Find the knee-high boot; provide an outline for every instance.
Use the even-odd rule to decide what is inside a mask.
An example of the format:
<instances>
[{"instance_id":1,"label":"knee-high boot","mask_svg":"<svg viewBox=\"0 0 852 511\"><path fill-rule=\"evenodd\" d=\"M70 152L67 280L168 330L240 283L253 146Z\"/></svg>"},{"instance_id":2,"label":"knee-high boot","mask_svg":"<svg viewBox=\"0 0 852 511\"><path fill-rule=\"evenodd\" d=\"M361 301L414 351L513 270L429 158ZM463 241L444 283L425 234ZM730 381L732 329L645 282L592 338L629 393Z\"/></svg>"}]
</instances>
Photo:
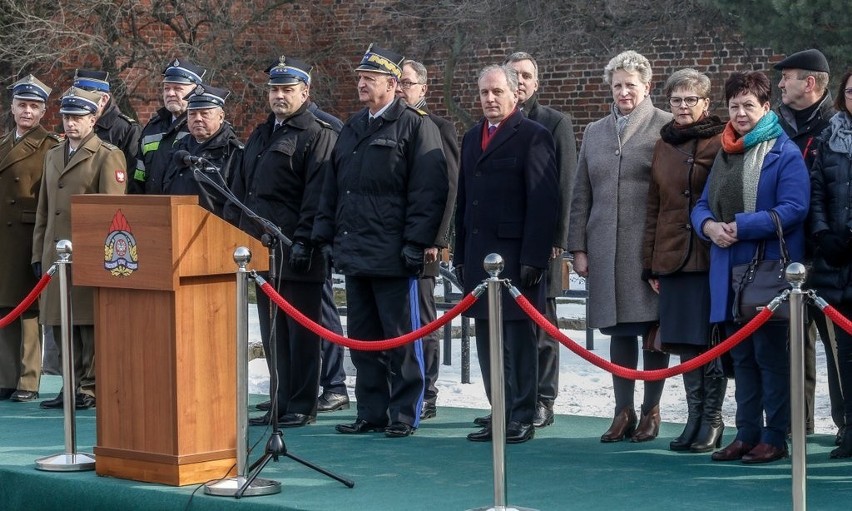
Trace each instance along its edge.
<instances>
[{"instance_id":1,"label":"knee-high boot","mask_svg":"<svg viewBox=\"0 0 852 511\"><path fill-rule=\"evenodd\" d=\"M724 424L721 411L727 385L727 380L721 371L721 363L717 360L705 365L704 384L704 403L701 427L694 441L690 447L691 452L708 452L721 446Z\"/></svg>"},{"instance_id":2,"label":"knee-high boot","mask_svg":"<svg viewBox=\"0 0 852 511\"><path fill-rule=\"evenodd\" d=\"M701 425L704 406L704 402L703 367L683 374L683 380L686 396L688 411L688 417L684 428L681 434L676 438L670 442L670 450L675 451L688 451L697 437Z\"/></svg>"}]
</instances>

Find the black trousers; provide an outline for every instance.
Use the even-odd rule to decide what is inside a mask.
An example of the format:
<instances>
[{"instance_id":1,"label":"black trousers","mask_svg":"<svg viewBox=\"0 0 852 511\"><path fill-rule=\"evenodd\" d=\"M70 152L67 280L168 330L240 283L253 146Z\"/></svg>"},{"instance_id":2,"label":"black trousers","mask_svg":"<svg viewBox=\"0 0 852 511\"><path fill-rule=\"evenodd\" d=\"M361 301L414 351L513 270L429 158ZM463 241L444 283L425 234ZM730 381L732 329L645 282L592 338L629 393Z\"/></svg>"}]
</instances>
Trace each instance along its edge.
<instances>
[{"instance_id":1,"label":"black trousers","mask_svg":"<svg viewBox=\"0 0 852 511\"><path fill-rule=\"evenodd\" d=\"M839 428L844 425L844 398L838 372L838 362L835 355L838 349L836 338L836 328L815 305L807 305L807 311L809 320L806 326L805 353L805 397L806 427L808 431L812 431L814 427L816 380L817 371L816 364L816 347L817 331L823 344L826 358L826 370L830 403L830 411L834 424Z\"/></svg>"},{"instance_id":2,"label":"black trousers","mask_svg":"<svg viewBox=\"0 0 852 511\"><path fill-rule=\"evenodd\" d=\"M273 304L274 308L272 312L275 323L276 357L278 374L277 402L279 416L288 413L298 413L308 415L316 415L319 384L320 360L320 337L298 323ZM288 302L314 322L319 322L321 316L323 283L284 281L279 284L277 291ZM271 327L270 318L270 301L264 292L258 291L257 298L260 331L265 353L270 354L269 347Z\"/></svg>"},{"instance_id":3,"label":"black trousers","mask_svg":"<svg viewBox=\"0 0 852 511\"><path fill-rule=\"evenodd\" d=\"M440 329L422 338L424 361L424 368L426 385L424 399L425 403L436 405L437 391L436 383L439 375L441 330ZM434 295L435 283L435 277L421 277L419 281L420 315L420 323L424 326L436 320L437 313Z\"/></svg>"},{"instance_id":4,"label":"black trousers","mask_svg":"<svg viewBox=\"0 0 852 511\"><path fill-rule=\"evenodd\" d=\"M357 404L357 418L379 426L397 422L405 423L413 427L418 427L424 389L422 342L416 341L391 350L379 351L350 350L352 361L357 371L355 389ZM416 278L376 277L362 277L346 276L346 283L348 314L347 319L349 337L360 340L385 340L411 332L415 327L419 327L419 303Z\"/></svg>"},{"instance_id":5,"label":"black trousers","mask_svg":"<svg viewBox=\"0 0 852 511\"><path fill-rule=\"evenodd\" d=\"M324 392L347 394L346 383L346 376L344 366L344 347L322 338L321 345L322 358L320 382ZM343 335L343 330L338 310L334 300L332 282L329 277L323 286L322 299L322 317L321 324L326 328L339 335Z\"/></svg>"},{"instance_id":6,"label":"black trousers","mask_svg":"<svg viewBox=\"0 0 852 511\"><path fill-rule=\"evenodd\" d=\"M552 405L558 394L559 357L560 344L542 329L536 326L538 349L538 368L537 401ZM545 316L551 324L558 327L558 321L556 311L556 297L546 297Z\"/></svg>"},{"instance_id":7,"label":"black trousers","mask_svg":"<svg viewBox=\"0 0 852 511\"><path fill-rule=\"evenodd\" d=\"M534 417L536 403L538 351L536 333L533 321L525 320L503 321L504 363L506 415L508 421L515 421L530 425ZM490 361L491 343L488 319L475 319L477 353L486 394L491 403L491 372Z\"/></svg>"}]
</instances>

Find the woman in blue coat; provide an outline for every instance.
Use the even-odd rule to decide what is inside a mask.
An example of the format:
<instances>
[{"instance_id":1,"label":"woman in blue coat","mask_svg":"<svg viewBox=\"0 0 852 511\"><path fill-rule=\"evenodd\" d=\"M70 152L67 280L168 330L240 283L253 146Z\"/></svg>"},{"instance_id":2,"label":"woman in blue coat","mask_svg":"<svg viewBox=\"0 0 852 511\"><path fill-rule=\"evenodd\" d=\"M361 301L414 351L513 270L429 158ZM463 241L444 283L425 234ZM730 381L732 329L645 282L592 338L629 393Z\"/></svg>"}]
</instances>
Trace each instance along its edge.
<instances>
[{"instance_id":1,"label":"woman in blue coat","mask_svg":"<svg viewBox=\"0 0 852 511\"><path fill-rule=\"evenodd\" d=\"M722 148L715 160L701 198L691 214L692 224L700 236L712 242L710 254L711 322L723 323L725 334L730 335L742 327L732 321L731 268L750 261L761 241L765 241L765 259L779 259L779 247L770 210L777 214L782 225L789 255L793 261L801 261L804 253L804 225L809 205L809 176L802 157L795 144L786 136L770 106L771 87L768 78L760 72L733 73L724 85L730 118L722 137ZM777 460L787 456L786 436L790 423L788 328L785 323L766 323L730 352L734 361L737 436L734 442L711 456L714 461L740 460L744 463L763 463Z\"/></svg>"}]
</instances>

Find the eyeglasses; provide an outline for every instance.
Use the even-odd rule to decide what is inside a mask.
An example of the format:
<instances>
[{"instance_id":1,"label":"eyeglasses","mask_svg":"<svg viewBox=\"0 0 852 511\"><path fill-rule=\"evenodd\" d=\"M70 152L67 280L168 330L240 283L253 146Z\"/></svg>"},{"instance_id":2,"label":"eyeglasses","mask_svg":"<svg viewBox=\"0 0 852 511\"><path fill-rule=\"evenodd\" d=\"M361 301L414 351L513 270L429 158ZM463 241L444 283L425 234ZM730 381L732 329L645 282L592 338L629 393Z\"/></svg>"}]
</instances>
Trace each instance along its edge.
<instances>
[{"instance_id":1,"label":"eyeglasses","mask_svg":"<svg viewBox=\"0 0 852 511\"><path fill-rule=\"evenodd\" d=\"M847 99L852 99L852 88L848 88L844 89L844 94Z\"/></svg>"},{"instance_id":2,"label":"eyeglasses","mask_svg":"<svg viewBox=\"0 0 852 511\"><path fill-rule=\"evenodd\" d=\"M402 89L408 89L412 87L413 85L417 85L421 83L419 82L415 82L404 80L405 81L400 81L399 84Z\"/></svg>"},{"instance_id":3,"label":"eyeglasses","mask_svg":"<svg viewBox=\"0 0 852 511\"><path fill-rule=\"evenodd\" d=\"M688 97L670 97L669 102L672 107L679 107L683 104L690 108L695 107L700 99L704 99L697 96L690 96Z\"/></svg>"}]
</instances>

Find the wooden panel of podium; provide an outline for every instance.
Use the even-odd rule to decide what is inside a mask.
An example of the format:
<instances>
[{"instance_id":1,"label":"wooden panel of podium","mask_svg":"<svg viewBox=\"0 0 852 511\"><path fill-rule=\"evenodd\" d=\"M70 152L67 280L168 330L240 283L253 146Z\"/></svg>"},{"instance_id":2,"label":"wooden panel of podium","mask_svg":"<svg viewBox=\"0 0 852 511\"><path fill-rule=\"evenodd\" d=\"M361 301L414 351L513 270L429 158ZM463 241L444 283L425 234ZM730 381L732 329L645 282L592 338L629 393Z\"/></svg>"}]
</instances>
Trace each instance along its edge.
<instances>
[{"instance_id":1,"label":"wooden panel of podium","mask_svg":"<svg viewBox=\"0 0 852 511\"><path fill-rule=\"evenodd\" d=\"M252 269L267 269L266 250L258 241L197 205L196 196L104 195L80 195L72 198L73 285L96 286L95 309L97 429L96 472L101 475L172 485L194 484L228 476L236 461L236 321L234 248L246 245L253 253Z\"/></svg>"}]
</instances>

